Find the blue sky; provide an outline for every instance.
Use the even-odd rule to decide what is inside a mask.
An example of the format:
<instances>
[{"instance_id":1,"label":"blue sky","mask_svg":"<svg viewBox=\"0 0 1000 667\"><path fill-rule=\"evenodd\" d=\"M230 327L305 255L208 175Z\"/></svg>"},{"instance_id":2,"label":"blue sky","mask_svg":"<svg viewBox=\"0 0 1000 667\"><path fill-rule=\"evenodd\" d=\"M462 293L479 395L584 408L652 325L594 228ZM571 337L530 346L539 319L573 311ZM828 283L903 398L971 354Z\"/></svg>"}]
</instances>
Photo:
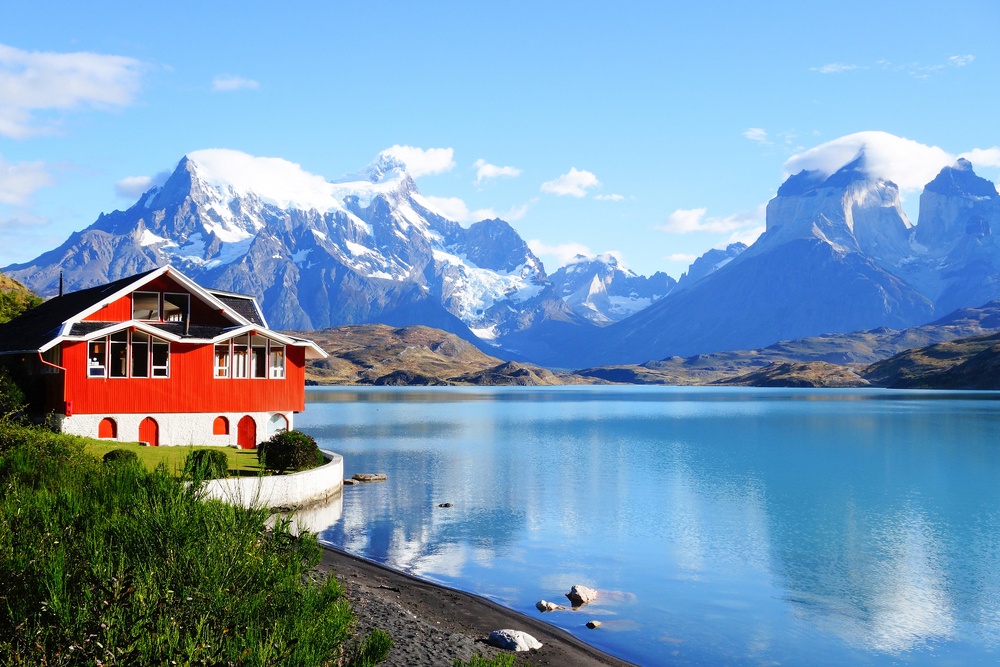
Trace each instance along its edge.
<instances>
[{"instance_id":1,"label":"blue sky","mask_svg":"<svg viewBox=\"0 0 1000 667\"><path fill-rule=\"evenodd\" d=\"M286 159L330 180L360 169L384 150L404 146L421 191L464 222L495 213L512 223L553 272L572 252L617 252L628 266L645 275L660 270L679 277L693 256L736 239L751 239L763 226L763 208L791 168L836 166L834 162L863 144L879 155L884 174L903 185L904 206L915 224L920 180L957 156L970 153L978 173L996 181L1000 174L1000 39L1000 2L677 3L511 2L402 3L128 2L0 2L0 266L31 259L95 221L100 213L131 206L139 189L194 150L219 147Z\"/></svg>"}]
</instances>

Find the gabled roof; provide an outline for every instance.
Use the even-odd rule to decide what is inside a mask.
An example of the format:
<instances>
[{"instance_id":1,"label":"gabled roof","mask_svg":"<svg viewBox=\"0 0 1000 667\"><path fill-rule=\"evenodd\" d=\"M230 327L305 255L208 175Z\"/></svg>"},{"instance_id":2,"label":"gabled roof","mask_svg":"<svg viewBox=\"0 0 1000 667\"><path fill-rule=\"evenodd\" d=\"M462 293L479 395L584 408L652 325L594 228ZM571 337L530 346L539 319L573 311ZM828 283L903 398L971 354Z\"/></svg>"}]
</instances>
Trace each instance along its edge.
<instances>
[{"instance_id":1,"label":"gabled roof","mask_svg":"<svg viewBox=\"0 0 1000 667\"><path fill-rule=\"evenodd\" d=\"M258 331L284 344L305 347L307 358L324 358L328 355L311 340L291 337L269 331L254 297L203 288L168 265L104 285L77 291L50 299L0 327L0 354L43 352L63 340L85 340L106 335L125 328L133 328L176 341L209 343L245 333ZM196 296L233 323L228 327L189 325L182 323L154 323L131 320L120 322L83 321L86 317L166 273Z\"/></svg>"}]
</instances>

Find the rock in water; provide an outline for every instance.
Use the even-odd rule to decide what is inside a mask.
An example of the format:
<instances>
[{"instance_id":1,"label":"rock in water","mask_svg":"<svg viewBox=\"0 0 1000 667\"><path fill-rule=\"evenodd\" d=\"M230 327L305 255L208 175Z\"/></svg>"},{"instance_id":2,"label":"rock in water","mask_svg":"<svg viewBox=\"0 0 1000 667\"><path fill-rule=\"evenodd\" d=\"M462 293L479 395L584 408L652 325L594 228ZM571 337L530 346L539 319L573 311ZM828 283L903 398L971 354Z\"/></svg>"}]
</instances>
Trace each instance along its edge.
<instances>
[{"instance_id":1,"label":"rock in water","mask_svg":"<svg viewBox=\"0 0 1000 667\"><path fill-rule=\"evenodd\" d=\"M598 595L597 591L588 587L580 585L574 585L566 596L571 602L574 607L582 606L591 602L597 599Z\"/></svg>"},{"instance_id":2,"label":"rock in water","mask_svg":"<svg viewBox=\"0 0 1000 667\"><path fill-rule=\"evenodd\" d=\"M351 476L354 480L365 483L387 481L387 475L383 473L358 473Z\"/></svg>"},{"instance_id":3,"label":"rock in water","mask_svg":"<svg viewBox=\"0 0 1000 667\"><path fill-rule=\"evenodd\" d=\"M559 610L565 610L566 607L555 603L544 600L540 600L535 606L539 611L543 612L547 612Z\"/></svg>"},{"instance_id":4,"label":"rock in water","mask_svg":"<svg viewBox=\"0 0 1000 667\"><path fill-rule=\"evenodd\" d=\"M492 631L487 641L488 644L502 649L523 652L535 649L541 648L542 644L529 634L521 631L506 629Z\"/></svg>"},{"instance_id":5,"label":"rock in water","mask_svg":"<svg viewBox=\"0 0 1000 667\"><path fill-rule=\"evenodd\" d=\"M602 625L601 621L595 620L591 620L586 623L586 627L590 629L595 629L601 626Z\"/></svg>"}]
</instances>

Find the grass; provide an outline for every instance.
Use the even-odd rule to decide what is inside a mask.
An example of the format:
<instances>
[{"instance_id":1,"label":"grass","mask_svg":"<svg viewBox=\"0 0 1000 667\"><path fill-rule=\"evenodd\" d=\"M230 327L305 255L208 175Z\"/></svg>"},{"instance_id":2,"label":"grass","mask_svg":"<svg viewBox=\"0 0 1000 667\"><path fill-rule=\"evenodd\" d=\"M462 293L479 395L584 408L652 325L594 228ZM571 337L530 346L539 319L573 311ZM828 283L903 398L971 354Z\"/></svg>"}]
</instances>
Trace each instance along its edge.
<instances>
[{"instance_id":1,"label":"grass","mask_svg":"<svg viewBox=\"0 0 1000 667\"><path fill-rule=\"evenodd\" d=\"M135 452L147 470L153 471L162 464L171 475L179 476L183 470L185 460L189 453L196 450L215 450L225 452L228 459L230 476L256 475L262 472L257 456L256 450L237 449L229 447L196 447L168 446L152 447L135 443L111 442L95 440L88 440L84 448L86 453L100 460L107 452L117 448Z\"/></svg>"},{"instance_id":2,"label":"grass","mask_svg":"<svg viewBox=\"0 0 1000 667\"><path fill-rule=\"evenodd\" d=\"M201 498L196 484L186 484L162 468L150 471L134 462L104 464L86 452L97 443L0 420L0 599L0 665L238 665L243 667L337 665L367 667L385 659L392 640L378 630L361 639L355 636L353 614L336 578L318 576L313 569L322 553L314 535L292 536L286 522L267 529L268 510L247 509Z\"/></svg>"}]
</instances>

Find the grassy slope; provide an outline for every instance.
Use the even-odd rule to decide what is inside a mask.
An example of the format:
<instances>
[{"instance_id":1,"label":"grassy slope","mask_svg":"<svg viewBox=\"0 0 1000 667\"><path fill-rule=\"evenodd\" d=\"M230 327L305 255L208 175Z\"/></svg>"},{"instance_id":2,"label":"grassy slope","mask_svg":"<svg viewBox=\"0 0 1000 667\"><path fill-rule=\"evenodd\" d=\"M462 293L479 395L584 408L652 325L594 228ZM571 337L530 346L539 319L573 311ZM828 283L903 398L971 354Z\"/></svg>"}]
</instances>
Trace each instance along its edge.
<instances>
[{"instance_id":1,"label":"grassy slope","mask_svg":"<svg viewBox=\"0 0 1000 667\"><path fill-rule=\"evenodd\" d=\"M19 282L0 273L0 323L6 322L21 314L28 308L33 307L41 303L41 299Z\"/></svg>"},{"instance_id":2,"label":"grassy slope","mask_svg":"<svg viewBox=\"0 0 1000 667\"><path fill-rule=\"evenodd\" d=\"M1000 334L990 334L933 345L908 351L872 365L863 371L862 375L875 385L897 388L995 389L1000 388Z\"/></svg>"}]
</instances>

